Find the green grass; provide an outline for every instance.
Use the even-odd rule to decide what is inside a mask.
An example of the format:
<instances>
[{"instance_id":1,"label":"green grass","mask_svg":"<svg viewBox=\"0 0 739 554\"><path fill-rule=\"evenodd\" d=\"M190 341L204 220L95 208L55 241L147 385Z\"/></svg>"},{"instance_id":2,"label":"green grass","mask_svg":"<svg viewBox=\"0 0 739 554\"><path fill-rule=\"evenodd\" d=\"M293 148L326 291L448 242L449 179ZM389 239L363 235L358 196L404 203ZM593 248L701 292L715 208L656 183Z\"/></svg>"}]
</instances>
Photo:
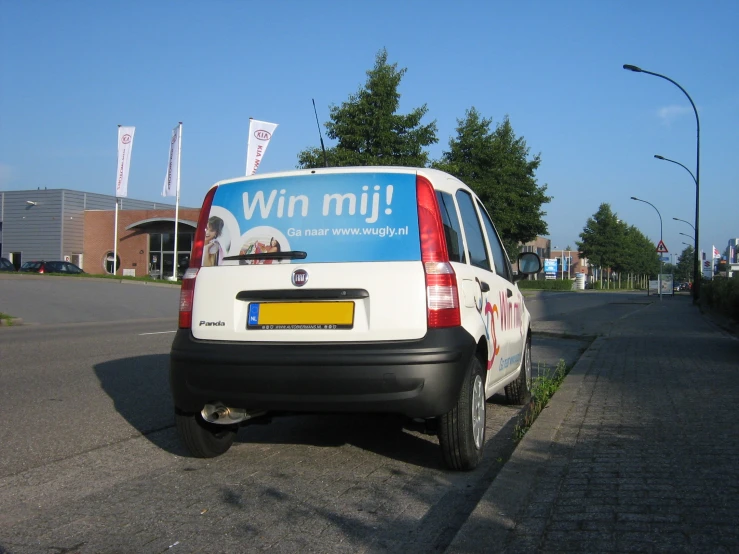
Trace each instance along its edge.
<instances>
[{"instance_id":1,"label":"green grass","mask_svg":"<svg viewBox=\"0 0 739 554\"><path fill-rule=\"evenodd\" d=\"M0 320L6 320L6 324L9 326L12 326L12 321L14 317L14 316L0 312Z\"/></svg>"},{"instance_id":2,"label":"green grass","mask_svg":"<svg viewBox=\"0 0 739 554\"><path fill-rule=\"evenodd\" d=\"M80 278L94 278L121 281L121 280L130 281L147 282L151 283L166 284L180 286L182 281L170 281L167 279L155 279L148 276L137 277L105 274L90 274L86 273L80 274L54 273L46 273L43 275L52 276L60 276ZM39 274L29 272L28 275L37 275Z\"/></svg>"},{"instance_id":3,"label":"green grass","mask_svg":"<svg viewBox=\"0 0 739 554\"><path fill-rule=\"evenodd\" d=\"M538 367L538 375L533 378L532 387L532 399L526 408L523 414L514 428L514 435L513 440L518 443L524 436L531 426L563 381L570 369L561 358L554 369L544 366L544 368Z\"/></svg>"},{"instance_id":4,"label":"green grass","mask_svg":"<svg viewBox=\"0 0 739 554\"><path fill-rule=\"evenodd\" d=\"M163 284L170 284L180 286L182 281L170 281L167 279L155 279L148 276L136 277L129 276L93 274L84 274L81 276L95 278L118 280L136 281L156 283Z\"/></svg>"}]
</instances>

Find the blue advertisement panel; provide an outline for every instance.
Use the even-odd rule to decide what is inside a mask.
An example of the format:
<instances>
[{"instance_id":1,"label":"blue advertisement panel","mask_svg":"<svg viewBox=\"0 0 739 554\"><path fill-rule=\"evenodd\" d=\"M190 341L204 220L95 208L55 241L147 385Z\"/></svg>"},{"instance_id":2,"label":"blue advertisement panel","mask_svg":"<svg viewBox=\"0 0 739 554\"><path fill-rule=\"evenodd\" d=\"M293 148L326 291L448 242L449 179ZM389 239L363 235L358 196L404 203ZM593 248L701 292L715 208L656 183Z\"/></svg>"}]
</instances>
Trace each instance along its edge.
<instances>
[{"instance_id":1,"label":"blue advertisement panel","mask_svg":"<svg viewBox=\"0 0 739 554\"><path fill-rule=\"evenodd\" d=\"M544 272L547 273L557 273L558 265L558 260L556 259L545 259L544 262Z\"/></svg>"},{"instance_id":2,"label":"blue advertisement panel","mask_svg":"<svg viewBox=\"0 0 739 554\"><path fill-rule=\"evenodd\" d=\"M310 262L414 261L421 259L416 200L416 177L412 174L366 173L306 175L242 181L219 186L215 194L208 221L203 259L203 266L239 264L238 261L222 261L227 256L293 251L306 251L307 257L293 262ZM275 260L249 260L253 264L279 263Z\"/></svg>"}]
</instances>

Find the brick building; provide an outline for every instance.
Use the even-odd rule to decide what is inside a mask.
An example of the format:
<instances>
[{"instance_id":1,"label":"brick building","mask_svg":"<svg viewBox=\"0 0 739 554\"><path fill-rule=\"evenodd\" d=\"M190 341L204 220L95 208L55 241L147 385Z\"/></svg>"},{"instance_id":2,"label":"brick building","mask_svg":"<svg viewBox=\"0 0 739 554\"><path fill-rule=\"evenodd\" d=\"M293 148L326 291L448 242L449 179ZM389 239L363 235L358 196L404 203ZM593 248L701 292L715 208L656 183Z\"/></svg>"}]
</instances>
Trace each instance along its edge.
<instances>
[{"instance_id":1,"label":"brick building","mask_svg":"<svg viewBox=\"0 0 739 554\"><path fill-rule=\"evenodd\" d=\"M98 274L111 273L113 268L114 227L116 197L66 189L39 189L0 192L0 255L9 259L18 267L25 261L40 260L68 260L82 267L87 273ZM140 276L168 277L172 275L175 256L174 248L175 206L158 202L119 198L117 254L119 261L117 274L129 274ZM180 207L178 219L177 257L180 275L187 266L200 208Z\"/></svg>"},{"instance_id":2,"label":"brick building","mask_svg":"<svg viewBox=\"0 0 739 554\"><path fill-rule=\"evenodd\" d=\"M118 211L118 245L117 250L119 273L137 276L151 276L157 278L169 277L173 275L174 246L174 209L151 209ZM86 211L84 215L84 234L83 247L86 263L85 272L100 274L112 272L115 215L114 210ZM197 221L200 209L181 208L178 215L177 242L178 275L181 276L187 268Z\"/></svg>"}]
</instances>

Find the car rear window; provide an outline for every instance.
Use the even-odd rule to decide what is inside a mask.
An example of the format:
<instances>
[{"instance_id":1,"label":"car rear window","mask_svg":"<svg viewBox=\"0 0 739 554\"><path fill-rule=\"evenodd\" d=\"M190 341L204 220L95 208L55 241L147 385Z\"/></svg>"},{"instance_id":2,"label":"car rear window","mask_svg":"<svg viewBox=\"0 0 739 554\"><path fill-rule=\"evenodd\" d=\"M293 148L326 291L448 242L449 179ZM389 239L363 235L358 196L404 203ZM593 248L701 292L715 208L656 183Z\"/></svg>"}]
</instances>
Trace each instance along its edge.
<instances>
[{"instance_id":1,"label":"car rear window","mask_svg":"<svg viewBox=\"0 0 739 554\"><path fill-rule=\"evenodd\" d=\"M460 223L452 196L447 193L437 191L436 196L442 218L449 257L450 261L465 263L465 255Z\"/></svg>"},{"instance_id":2,"label":"car rear window","mask_svg":"<svg viewBox=\"0 0 739 554\"><path fill-rule=\"evenodd\" d=\"M206 228L206 239L202 266L279 263L269 259L228 260L229 257L262 255L272 253L305 252L305 258L285 259L281 263L416 261L421 259L416 200L416 176L412 174L372 173L350 173L322 175L310 174L295 176L247 180L220 185L215 193Z\"/></svg>"}]
</instances>

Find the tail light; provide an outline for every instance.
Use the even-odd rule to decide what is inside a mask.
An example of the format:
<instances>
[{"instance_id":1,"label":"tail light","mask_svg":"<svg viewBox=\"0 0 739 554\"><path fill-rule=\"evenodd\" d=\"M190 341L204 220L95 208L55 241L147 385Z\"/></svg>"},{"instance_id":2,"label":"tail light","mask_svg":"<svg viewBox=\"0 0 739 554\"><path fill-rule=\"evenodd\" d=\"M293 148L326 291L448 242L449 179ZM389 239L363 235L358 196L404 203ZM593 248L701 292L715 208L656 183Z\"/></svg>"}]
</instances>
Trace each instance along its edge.
<instances>
[{"instance_id":1,"label":"tail light","mask_svg":"<svg viewBox=\"0 0 739 554\"><path fill-rule=\"evenodd\" d=\"M184 329L190 329L192 325L192 313L196 278L201 267L205 238L205 231L213 200L217 187L213 187L208 192L205 197L198 219L198 225L196 230L188 268L184 274L181 289L179 307L179 328Z\"/></svg>"},{"instance_id":2,"label":"tail light","mask_svg":"<svg viewBox=\"0 0 739 554\"><path fill-rule=\"evenodd\" d=\"M429 328L438 328L460 326L461 322L456 274L450 264L441 216L432 184L425 177L417 176L417 198L421 247L421 256L424 268L427 298L427 320Z\"/></svg>"}]
</instances>

